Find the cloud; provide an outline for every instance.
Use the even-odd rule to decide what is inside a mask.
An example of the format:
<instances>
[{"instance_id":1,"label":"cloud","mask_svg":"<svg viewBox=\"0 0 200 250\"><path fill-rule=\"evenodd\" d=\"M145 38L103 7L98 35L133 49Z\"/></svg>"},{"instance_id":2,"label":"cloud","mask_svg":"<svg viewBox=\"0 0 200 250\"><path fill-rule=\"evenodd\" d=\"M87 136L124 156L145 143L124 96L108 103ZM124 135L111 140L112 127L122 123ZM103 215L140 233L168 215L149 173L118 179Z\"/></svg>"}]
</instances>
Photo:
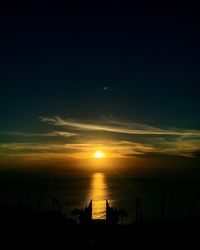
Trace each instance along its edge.
<instances>
[{"instance_id":1,"label":"cloud","mask_svg":"<svg viewBox=\"0 0 200 250\"><path fill-rule=\"evenodd\" d=\"M146 155L157 155L155 154L174 156L182 156L190 158L198 157L197 151L198 153L200 150L200 141L192 138L179 137L181 138L175 138L168 140L168 138L155 138L148 142L149 141L138 143L140 142L113 140L105 140L101 142L95 141L87 141L87 143L79 141L80 142L62 143L27 143L0 143L0 152L8 155L15 154L22 154L24 155L32 153L32 154L36 153L53 155L60 154L65 154L66 158L68 156L78 158L90 157L93 152L97 149L101 149L104 150L108 157L114 158L123 157L132 157Z\"/></svg>"},{"instance_id":2,"label":"cloud","mask_svg":"<svg viewBox=\"0 0 200 250\"><path fill-rule=\"evenodd\" d=\"M24 155L33 154L41 154L55 156L62 153L65 157L91 157L91 155L96 149L100 149L104 150L108 157L112 158L125 157L130 157L161 154L160 155L182 156L190 158L199 156L197 152L200 152L200 130L167 129L163 129L147 125L111 119L105 119L98 121L81 122L69 119L63 119L59 117L54 117L52 118L46 117L41 118L41 121L50 124L56 127L62 127L61 132L59 129L51 132L45 133L6 132L12 135L24 137L30 137L29 142L21 142L0 143L0 153L9 155L20 154ZM58 140L49 140L45 143L43 139L41 142L33 137L58 137L56 136L67 137L72 137L66 145L66 141L58 142ZM105 134L100 140L97 132L101 132L110 133L110 137ZM87 132L96 132L96 135ZM130 136L132 135L141 135L139 136Z\"/></svg>"},{"instance_id":3,"label":"cloud","mask_svg":"<svg viewBox=\"0 0 200 250\"><path fill-rule=\"evenodd\" d=\"M197 152L200 150L200 140L197 140L193 138L189 138L182 137L178 138L173 141L164 141L163 143L163 147L161 144L160 151L161 153L171 155L177 155L181 156L190 157L192 158L197 156L196 153Z\"/></svg>"},{"instance_id":4,"label":"cloud","mask_svg":"<svg viewBox=\"0 0 200 250\"><path fill-rule=\"evenodd\" d=\"M103 149L108 157L124 157L125 155L132 154L139 155L155 151L153 147L149 145L145 145L138 143L131 142L125 141L112 141L110 140L103 143L94 142L82 143L55 144L29 143L0 143L0 153L11 154L16 154L20 153L24 154L35 153L55 153L53 154L61 153L65 153L75 157L81 153L83 153L83 157L85 156L86 158L90 155L97 149Z\"/></svg>"},{"instance_id":5,"label":"cloud","mask_svg":"<svg viewBox=\"0 0 200 250\"><path fill-rule=\"evenodd\" d=\"M114 137L116 141L115 144L112 144L113 149L121 155L130 157L136 155L151 154L155 154L157 153L165 155L173 155L189 157L196 157L196 152L200 151L200 130L189 129L161 128L150 126L145 124L141 124L113 119L104 118L103 120L97 121L82 122L80 121L69 119L63 119L57 116L58 117L47 117L39 118L44 122L57 126L63 127L69 130L82 132L87 131L91 131L111 133L115 133L120 135L120 139L116 136ZM121 140L122 136L126 137L125 136L129 138L126 142ZM132 139L131 135L140 135L140 137ZM117 145L117 139L119 143L117 147Z\"/></svg>"},{"instance_id":6,"label":"cloud","mask_svg":"<svg viewBox=\"0 0 200 250\"><path fill-rule=\"evenodd\" d=\"M198 130L192 130L170 129L163 129L146 125L144 124L140 124L128 122L123 122L112 120L107 120L103 122L82 122L69 119L63 119L57 116L52 118L46 117L40 117L41 121L44 122L51 124L55 126L60 126L73 129L84 131L84 130L95 131L101 131L108 132L125 134L134 135L151 135L182 136L199 136L200 138L200 131Z\"/></svg>"},{"instance_id":7,"label":"cloud","mask_svg":"<svg viewBox=\"0 0 200 250\"><path fill-rule=\"evenodd\" d=\"M6 134L17 136L28 137L54 137L58 136L67 137L75 136L78 134L74 133L65 131L51 131L53 132L43 133L36 133L20 132L6 132Z\"/></svg>"}]
</instances>

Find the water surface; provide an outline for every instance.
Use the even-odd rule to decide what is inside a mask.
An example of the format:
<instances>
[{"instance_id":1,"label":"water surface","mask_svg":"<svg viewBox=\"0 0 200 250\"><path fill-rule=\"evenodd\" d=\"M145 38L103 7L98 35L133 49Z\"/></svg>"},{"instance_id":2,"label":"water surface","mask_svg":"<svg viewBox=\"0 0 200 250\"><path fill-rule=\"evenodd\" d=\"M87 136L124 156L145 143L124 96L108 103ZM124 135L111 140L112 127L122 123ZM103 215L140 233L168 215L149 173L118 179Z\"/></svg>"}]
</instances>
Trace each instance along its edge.
<instances>
[{"instance_id":1,"label":"water surface","mask_svg":"<svg viewBox=\"0 0 200 250\"><path fill-rule=\"evenodd\" d=\"M0 206L28 205L35 208L44 209L56 209L52 202L53 198L57 198L60 202L63 213L67 216L71 216L71 211L75 208L83 208L88 205L90 200L93 200L93 218L105 218L105 204L106 199L109 201L110 205L118 209L123 208L128 212L129 216L127 222L135 221L135 214L136 198L140 198L143 208L144 218L149 221L157 219L161 216L162 198L164 194L166 195L165 215L169 217L187 217L192 211L199 214L199 209L200 205L197 198L200 191L200 183L198 178L182 178L138 177L127 174L119 175L100 173L90 173L86 174L68 174L62 177L46 176L18 175L0 175ZM195 198L197 200L194 205Z\"/></svg>"}]
</instances>

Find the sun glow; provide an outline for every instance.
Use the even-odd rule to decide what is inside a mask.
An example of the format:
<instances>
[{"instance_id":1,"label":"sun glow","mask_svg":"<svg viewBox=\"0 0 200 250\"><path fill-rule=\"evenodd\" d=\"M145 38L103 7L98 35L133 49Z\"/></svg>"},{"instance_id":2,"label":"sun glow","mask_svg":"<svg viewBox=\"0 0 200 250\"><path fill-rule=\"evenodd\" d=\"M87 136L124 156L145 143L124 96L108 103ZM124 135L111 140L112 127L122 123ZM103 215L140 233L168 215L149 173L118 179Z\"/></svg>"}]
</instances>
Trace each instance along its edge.
<instances>
[{"instance_id":1,"label":"sun glow","mask_svg":"<svg viewBox=\"0 0 200 250\"><path fill-rule=\"evenodd\" d=\"M101 159L99 158L105 158L105 154L101 151L97 151L93 154L93 158Z\"/></svg>"}]
</instances>

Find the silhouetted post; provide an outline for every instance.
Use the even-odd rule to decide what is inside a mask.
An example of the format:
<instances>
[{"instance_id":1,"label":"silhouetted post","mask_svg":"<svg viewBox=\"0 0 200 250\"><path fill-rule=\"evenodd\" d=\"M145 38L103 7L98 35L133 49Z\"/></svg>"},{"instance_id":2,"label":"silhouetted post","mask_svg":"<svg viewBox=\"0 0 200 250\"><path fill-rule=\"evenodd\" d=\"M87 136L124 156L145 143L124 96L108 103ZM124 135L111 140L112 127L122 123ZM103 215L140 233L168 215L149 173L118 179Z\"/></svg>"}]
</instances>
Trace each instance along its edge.
<instances>
[{"instance_id":1,"label":"silhouetted post","mask_svg":"<svg viewBox=\"0 0 200 250\"><path fill-rule=\"evenodd\" d=\"M26 196L27 194L28 196L28 190L25 186L21 191L19 196L18 207L23 208L21 207L28 206L28 204L25 205L24 201Z\"/></svg>"},{"instance_id":2,"label":"silhouetted post","mask_svg":"<svg viewBox=\"0 0 200 250\"><path fill-rule=\"evenodd\" d=\"M141 200L138 198L136 198L136 223L143 223L144 221L142 205Z\"/></svg>"},{"instance_id":3,"label":"silhouetted post","mask_svg":"<svg viewBox=\"0 0 200 250\"><path fill-rule=\"evenodd\" d=\"M169 192L168 188L163 194L161 198L161 218L164 218L166 214L166 199Z\"/></svg>"},{"instance_id":4,"label":"silhouetted post","mask_svg":"<svg viewBox=\"0 0 200 250\"><path fill-rule=\"evenodd\" d=\"M61 213L62 215L62 212L60 204L58 200L59 199L53 198L52 201L52 206L54 207L55 206L57 210L57 212Z\"/></svg>"},{"instance_id":5,"label":"silhouetted post","mask_svg":"<svg viewBox=\"0 0 200 250\"><path fill-rule=\"evenodd\" d=\"M200 193L196 194L198 195L195 195L193 199L189 208L189 213L190 217L195 217L195 211L198 205L198 203L200 199Z\"/></svg>"}]
</instances>

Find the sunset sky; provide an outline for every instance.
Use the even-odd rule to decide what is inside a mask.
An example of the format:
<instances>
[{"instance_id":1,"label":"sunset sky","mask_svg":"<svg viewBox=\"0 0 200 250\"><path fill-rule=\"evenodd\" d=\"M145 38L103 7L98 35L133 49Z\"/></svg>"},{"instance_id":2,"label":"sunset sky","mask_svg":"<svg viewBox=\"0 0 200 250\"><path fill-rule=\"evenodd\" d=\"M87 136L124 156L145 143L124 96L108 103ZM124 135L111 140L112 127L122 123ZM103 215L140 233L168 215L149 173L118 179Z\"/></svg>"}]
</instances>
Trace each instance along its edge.
<instances>
[{"instance_id":1,"label":"sunset sky","mask_svg":"<svg viewBox=\"0 0 200 250\"><path fill-rule=\"evenodd\" d=\"M113 166L133 168L142 165L154 167L198 167L200 160L200 85L199 63L200 53L200 36L199 28L200 20L199 9L186 5L178 6L172 5L160 6L130 6L116 3L112 5L56 5L2 6L1 11L1 34L0 45L1 51L0 62L1 66L0 81L0 168L23 167L49 165L72 167L101 164L97 161L107 162L107 166ZM94 159L93 154L99 150L105 154L105 159Z\"/></svg>"}]
</instances>

